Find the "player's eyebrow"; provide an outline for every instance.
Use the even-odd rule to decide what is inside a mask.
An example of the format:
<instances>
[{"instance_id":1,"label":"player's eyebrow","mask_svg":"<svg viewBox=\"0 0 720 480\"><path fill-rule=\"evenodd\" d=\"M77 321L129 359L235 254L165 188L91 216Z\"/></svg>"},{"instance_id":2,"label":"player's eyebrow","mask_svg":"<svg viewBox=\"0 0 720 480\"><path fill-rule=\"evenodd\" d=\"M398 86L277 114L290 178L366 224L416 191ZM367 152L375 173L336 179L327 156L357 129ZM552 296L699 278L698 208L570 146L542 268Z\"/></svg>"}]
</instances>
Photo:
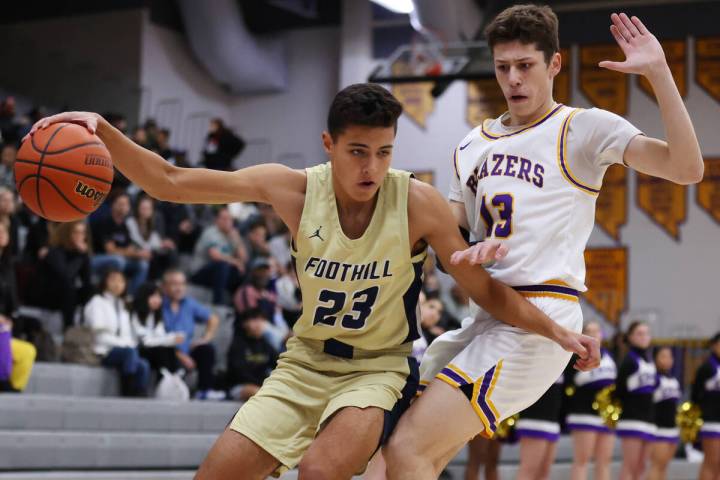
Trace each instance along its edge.
<instances>
[{"instance_id":1,"label":"player's eyebrow","mask_svg":"<svg viewBox=\"0 0 720 480\"><path fill-rule=\"evenodd\" d=\"M513 61L518 62L526 62L535 60L531 57L521 57L523 58L509 60L503 59L496 59L496 63L509 63Z\"/></svg>"},{"instance_id":2,"label":"player's eyebrow","mask_svg":"<svg viewBox=\"0 0 720 480\"><path fill-rule=\"evenodd\" d=\"M355 142L347 144L350 146L351 146L367 148L369 149L370 147L369 145L361 143L356 143ZM393 144L387 144L389 145L384 145L379 148L381 149L389 148L393 148Z\"/></svg>"}]
</instances>

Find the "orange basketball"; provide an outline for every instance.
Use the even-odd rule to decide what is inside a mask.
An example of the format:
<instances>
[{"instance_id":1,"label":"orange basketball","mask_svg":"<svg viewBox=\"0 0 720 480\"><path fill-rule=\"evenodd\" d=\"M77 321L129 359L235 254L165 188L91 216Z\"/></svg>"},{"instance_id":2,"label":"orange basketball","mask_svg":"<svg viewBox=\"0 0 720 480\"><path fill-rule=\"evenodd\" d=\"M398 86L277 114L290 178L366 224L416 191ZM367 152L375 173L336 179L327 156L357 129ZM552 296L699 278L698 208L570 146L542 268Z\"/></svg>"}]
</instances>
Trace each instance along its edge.
<instances>
[{"instance_id":1,"label":"orange basketball","mask_svg":"<svg viewBox=\"0 0 720 480\"><path fill-rule=\"evenodd\" d=\"M15 172L16 187L25 204L36 214L51 221L66 222L81 219L93 212L102 202L111 189L113 177L113 168L110 153L100 139L82 126L69 123L57 123L36 132L20 146L14 168Z\"/></svg>"}]
</instances>

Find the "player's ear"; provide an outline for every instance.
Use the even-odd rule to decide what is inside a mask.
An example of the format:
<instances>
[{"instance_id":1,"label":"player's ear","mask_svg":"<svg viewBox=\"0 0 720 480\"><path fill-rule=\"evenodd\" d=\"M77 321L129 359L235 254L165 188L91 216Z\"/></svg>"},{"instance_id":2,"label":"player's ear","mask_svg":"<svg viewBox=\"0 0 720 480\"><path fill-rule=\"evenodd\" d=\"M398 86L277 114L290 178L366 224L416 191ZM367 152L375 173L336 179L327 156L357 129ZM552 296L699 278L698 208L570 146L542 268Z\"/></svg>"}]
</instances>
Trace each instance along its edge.
<instances>
[{"instance_id":1,"label":"player's ear","mask_svg":"<svg viewBox=\"0 0 720 480\"><path fill-rule=\"evenodd\" d=\"M328 155L332 153L334 146L334 141L332 137L329 132L325 131L323 131L322 136L323 147L325 151Z\"/></svg>"},{"instance_id":2,"label":"player's ear","mask_svg":"<svg viewBox=\"0 0 720 480\"><path fill-rule=\"evenodd\" d=\"M552 56L549 63L549 67L552 77L554 77L560 72L562 64L562 60L560 52L555 52Z\"/></svg>"}]
</instances>

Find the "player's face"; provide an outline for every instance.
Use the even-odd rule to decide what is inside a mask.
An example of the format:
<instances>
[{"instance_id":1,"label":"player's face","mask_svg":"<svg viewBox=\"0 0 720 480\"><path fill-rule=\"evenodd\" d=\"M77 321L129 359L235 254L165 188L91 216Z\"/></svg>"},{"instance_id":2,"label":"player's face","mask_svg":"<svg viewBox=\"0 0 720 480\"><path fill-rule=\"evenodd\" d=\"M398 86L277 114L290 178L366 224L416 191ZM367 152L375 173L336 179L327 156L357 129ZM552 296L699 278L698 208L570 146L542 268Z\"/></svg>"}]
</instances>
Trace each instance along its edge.
<instances>
[{"instance_id":1,"label":"player's face","mask_svg":"<svg viewBox=\"0 0 720 480\"><path fill-rule=\"evenodd\" d=\"M323 141L324 147L332 163L335 184L341 188L344 194L350 197L353 201L364 202L373 199L386 175L390 166L395 132L394 127L383 127L349 126L345 131L339 134L334 141L327 131L323 133Z\"/></svg>"},{"instance_id":2,"label":"player's face","mask_svg":"<svg viewBox=\"0 0 720 480\"><path fill-rule=\"evenodd\" d=\"M547 105L552 100L552 91L553 79L560 70L560 56L557 52L547 64L542 51L538 50L535 44L524 44L519 41L495 44L493 53L496 77L506 99L510 114L529 121L542 114Z\"/></svg>"}]
</instances>

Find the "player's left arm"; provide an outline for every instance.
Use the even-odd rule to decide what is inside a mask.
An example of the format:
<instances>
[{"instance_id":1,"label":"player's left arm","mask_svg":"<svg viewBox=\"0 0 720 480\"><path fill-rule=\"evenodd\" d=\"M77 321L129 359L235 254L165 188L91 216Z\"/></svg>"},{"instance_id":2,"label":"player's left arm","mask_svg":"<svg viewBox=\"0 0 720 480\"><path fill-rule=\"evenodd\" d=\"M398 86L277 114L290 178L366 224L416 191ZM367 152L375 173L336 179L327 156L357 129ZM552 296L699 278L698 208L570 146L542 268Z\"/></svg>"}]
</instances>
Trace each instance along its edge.
<instances>
[{"instance_id":1,"label":"player's left arm","mask_svg":"<svg viewBox=\"0 0 720 480\"><path fill-rule=\"evenodd\" d=\"M701 151L692 122L675 83L665 57L661 44L637 17L629 18L625 13L611 15L612 25L609 29L626 56L625 62L602 61L598 66L621 72L644 75L651 84L657 99L666 133L667 141L638 135L631 140L625 151L623 159L626 165L643 173L669 180L679 184L690 184L699 182L703 179L704 165Z\"/></svg>"},{"instance_id":2,"label":"player's left arm","mask_svg":"<svg viewBox=\"0 0 720 480\"><path fill-rule=\"evenodd\" d=\"M424 240L433 248L438 258L446 267L447 271L469 294L472 299L494 317L506 323L538 334L553 340L567 350L578 354L580 359L575 366L580 369L590 369L598 366L600 356L598 343L595 339L571 331L560 326L511 288L494 279L480 266L464 261L454 264L449 260L453 253L467 249L468 245L462 237L447 201L431 186L412 179L408 199L408 210L411 240L415 242Z\"/></svg>"}]
</instances>

